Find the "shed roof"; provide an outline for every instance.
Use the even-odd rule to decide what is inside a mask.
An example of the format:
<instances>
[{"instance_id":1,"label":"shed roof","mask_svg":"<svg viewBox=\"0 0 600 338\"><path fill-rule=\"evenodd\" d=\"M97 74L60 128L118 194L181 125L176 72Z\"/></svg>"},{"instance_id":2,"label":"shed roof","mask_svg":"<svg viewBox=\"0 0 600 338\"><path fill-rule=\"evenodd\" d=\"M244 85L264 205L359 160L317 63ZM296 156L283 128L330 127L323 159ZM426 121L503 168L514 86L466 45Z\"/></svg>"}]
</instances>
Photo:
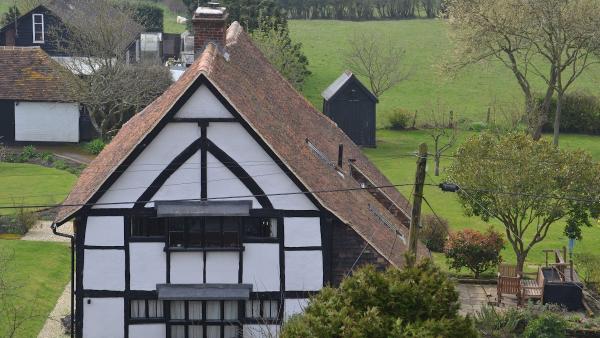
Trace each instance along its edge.
<instances>
[{"instance_id":1,"label":"shed roof","mask_svg":"<svg viewBox=\"0 0 600 338\"><path fill-rule=\"evenodd\" d=\"M331 84L324 90L321 94L324 99L328 101L335 97L340 91L345 86L353 81L355 81L359 86L374 102L379 102L376 96L361 83L351 71L346 70Z\"/></svg>"},{"instance_id":2,"label":"shed roof","mask_svg":"<svg viewBox=\"0 0 600 338\"><path fill-rule=\"evenodd\" d=\"M228 29L226 43L227 59L214 44L209 44L199 57L177 81L152 103L126 123L112 141L79 177L78 181L58 212L56 223L62 223L84 208L84 204L92 202L101 196L102 191L110 187L110 177L118 174L118 169L136 149L142 149L146 138L175 107L189 90L199 81L207 81L240 116L243 121L273 152L287 169L321 206L354 230L381 255L397 266L402 265L408 244L398 238L398 232L408 239L407 224L403 224L367 189L360 189L360 184L347 173L348 165L344 166L345 176L325 162L307 145L307 138L327 157L336 159L339 144L343 144L347 159L354 159L353 165L360 169L375 185L387 187L381 189L395 205L405 211L409 209L409 203L362 153L360 149L327 117L317 110L277 72L251 40L238 23L234 22ZM419 245L420 255L427 255L426 247Z\"/></svg>"},{"instance_id":3,"label":"shed roof","mask_svg":"<svg viewBox=\"0 0 600 338\"><path fill-rule=\"evenodd\" d=\"M0 47L0 99L7 100L34 101L67 102L75 102L73 96L65 84L66 76L70 76L67 70L48 56L43 50L38 47Z\"/></svg>"}]
</instances>

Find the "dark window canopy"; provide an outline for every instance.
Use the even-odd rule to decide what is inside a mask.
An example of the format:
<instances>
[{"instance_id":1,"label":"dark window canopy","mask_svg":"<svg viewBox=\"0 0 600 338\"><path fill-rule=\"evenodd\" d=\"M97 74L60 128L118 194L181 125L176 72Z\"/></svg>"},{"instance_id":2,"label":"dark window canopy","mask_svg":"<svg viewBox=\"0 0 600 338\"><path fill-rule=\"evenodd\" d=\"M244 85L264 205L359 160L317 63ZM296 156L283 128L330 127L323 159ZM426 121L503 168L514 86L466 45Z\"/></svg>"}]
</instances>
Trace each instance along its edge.
<instances>
[{"instance_id":1,"label":"dark window canopy","mask_svg":"<svg viewBox=\"0 0 600 338\"><path fill-rule=\"evenodd\" d=\"M252 289L252 284L158 284L157 287L159 300L248 300Z\"/></svg>"},{"instance_id":2,"label":"dark window canopy","mask_svg":"<svg viewBox=\"0 0 600 338\"><path fill-rule=\"evenodd\" d=\"M252 205L252 201L248 200L231 200L227 201L155 201L155 207L157 211L157 217L174 217L197 216L249 216Z\"/></svg>"}]
</instances>

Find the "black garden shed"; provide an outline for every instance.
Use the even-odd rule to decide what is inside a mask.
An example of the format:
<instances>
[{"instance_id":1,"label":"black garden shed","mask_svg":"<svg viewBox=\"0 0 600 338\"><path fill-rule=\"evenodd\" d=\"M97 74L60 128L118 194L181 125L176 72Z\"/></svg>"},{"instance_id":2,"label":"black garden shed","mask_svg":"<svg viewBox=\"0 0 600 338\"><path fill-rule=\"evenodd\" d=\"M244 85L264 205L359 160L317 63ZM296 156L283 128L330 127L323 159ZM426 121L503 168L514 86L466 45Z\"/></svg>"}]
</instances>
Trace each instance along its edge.
<instances>
[{"instance_id":1,"label":"black garden shed","mask_svg":"<svg viewBox=\"0 0 600 338\"><path fill-rule=\"evenodd\" d=\"M368 90L356 77L352 72L346 71L339 77L326 89L321 93L324 99L323 106L323 112L336 123L350 138L354 143L360 146L372 147L376 147L376 105L378 101L377 97Z\"/></svg>"}]
</instances>

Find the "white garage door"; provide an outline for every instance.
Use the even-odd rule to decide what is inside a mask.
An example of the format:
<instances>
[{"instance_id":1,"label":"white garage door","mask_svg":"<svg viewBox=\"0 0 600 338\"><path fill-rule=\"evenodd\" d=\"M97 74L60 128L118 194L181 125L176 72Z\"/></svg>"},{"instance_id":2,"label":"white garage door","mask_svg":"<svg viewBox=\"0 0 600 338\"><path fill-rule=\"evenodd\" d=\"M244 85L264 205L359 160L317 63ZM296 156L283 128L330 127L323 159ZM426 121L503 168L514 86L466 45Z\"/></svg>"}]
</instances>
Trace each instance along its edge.
<instances>
[{"instance_id":1,"label":"white garage door","mask_svg":"<svg viewBox=\"0 0 600 338\"><path fill-rule=\"evenodd\" d=\"M15 141L22 141L68 142L79 142L79 105L75 103L35 102L18 102L15 106Z\"/></svg>"}]
</instances>

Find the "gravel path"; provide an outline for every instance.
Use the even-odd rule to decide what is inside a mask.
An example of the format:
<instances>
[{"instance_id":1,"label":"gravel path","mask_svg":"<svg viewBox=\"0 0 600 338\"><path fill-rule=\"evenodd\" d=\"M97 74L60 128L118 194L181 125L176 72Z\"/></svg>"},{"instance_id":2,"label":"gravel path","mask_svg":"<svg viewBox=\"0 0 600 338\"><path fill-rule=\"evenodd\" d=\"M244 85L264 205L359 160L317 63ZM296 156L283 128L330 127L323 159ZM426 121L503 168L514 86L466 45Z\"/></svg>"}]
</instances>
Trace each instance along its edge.
<instances>
[{"instance_id":1,"label":"gravel path","mask_svg":"<svg viewBox=\"0 0 600 338\"><path fill-rule=\"evenodd\" d=\"M71 240L69 238L58 236L53 234L50 225L53 223L49 221L40 221L30 229L26 235L21 238L21 240L38 241L66 242L68 243ZM73 234L73 227L72 222L68 222L59 227L59 232L69 234Z\"/></svg>"},{"instance_id":2,"label":"gravel path","mask_svg":"<svg viewBox=\"0 0 600 338\"><path fill-rule=\"evenodd\" d=\"M62 294L59 298L54 308L50 314L43 327L37 337L40 338L68 338L69 336L65 334L60 320L65 316L70 313L70 283L68 283L65 288Z\"/></svg>"}]
</instances>

